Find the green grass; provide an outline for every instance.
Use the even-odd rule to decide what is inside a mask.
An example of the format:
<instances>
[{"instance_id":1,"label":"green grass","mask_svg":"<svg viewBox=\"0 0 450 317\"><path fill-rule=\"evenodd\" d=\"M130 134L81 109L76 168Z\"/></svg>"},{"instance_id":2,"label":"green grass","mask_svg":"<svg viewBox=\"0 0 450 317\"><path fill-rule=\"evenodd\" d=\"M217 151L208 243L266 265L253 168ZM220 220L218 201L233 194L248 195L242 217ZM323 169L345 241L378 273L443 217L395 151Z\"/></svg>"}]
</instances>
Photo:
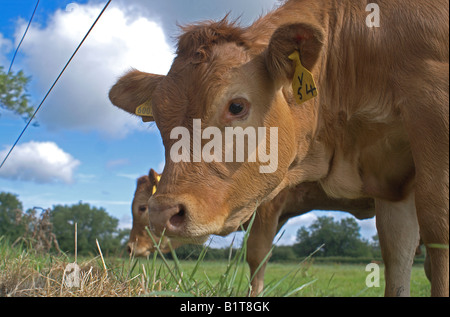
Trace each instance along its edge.
<instances>
[{"instance_id":1,"label":"green grass","mask_svg":"<svg viewBox=\"0 0 450 317\"><path fill-rule=\"evenodd\" d=\"M149 259L121 258L104 258L99 256L92 258L77 258L82 274L82 284L80 288L67 288L62 282L66 265L74 261L66 256L40 255L29 249L20 246L12 248L5 239L0 238L0 296L77 296L196 296L200 297L223 296L246 296L251 278L245 259L246 249L244 248L230 256L228 261L205 261L203 257L208 248L205 248L197 261L178 261L174 252L174 261L152 255ZM266 270L264 296L342 297L359 296L383 296L384 287L383 266L380 270L380 287L367 288L365 282L368 272L365 271L365 265L353 264L315 264L313 258L300 263L269 263ZM425 276L422 266L413 266L411 283L411 296L430 296L430 285Z\"/></svg>"},{"instance_id":2,"label":"green grass","mask_svg":"<svg viewBox=\"0 0 450 317\"><path fill-rule=\"evenodd\" d=\"M265 296L285 296L294 290L302 288L289 296L312 297L380 297L384 295L384 279L383 266L380 267L380 287L367 288L365 282L367 275L364 265L348 264L343 265L334 263L326 264L317 264L305 263L301 264L291 263L269 263L266 270L265 279ZM200 291L196 294L186 294L191 296L222 296L226 295L214 293L214 286L218 285L227 269L227 263L223 261L204 261L197 268L193 279L195 283L192 288ZM412 269L411 288L411 297L425 297L430 295L430 284L425 275L422 266L416 265ZM244 276L242 284L239 289L239 279L235 280L232 296L246 296L249 277L249 268L245 265L237 269L237 276ZM192 272L197 265L196 261L180 261L178 265L185 272L184 276ZM133 274L142 274L142 266L147 266L149 260L139 259ZM167 270L161 269L162 276L169 277ZM164 266L161 260L156 260L156 266ZM157 291L152 295L158 295ZM180 293L176 295L187 295Z\"/></svg>"},{"instance_id":3,"label":"green grass","mask_svg":"<svg viewBox=\"0 0 450 317\"><path fill-rule=\"evenodd\" d=\"M384 267L380 265L380 287L367 288L365 283L368 272L365 271L365 265L349 264L344 265L330 263L332 264L313 264L301 270L299 275L295 277L295 284L302 284L309 280L316 280L296 295L300 296L321 297L359 297L375 297L384 295ZM430 285L421 266L414 266L412 271L411 286L411 296L429 296L430 292ZM289 264L269 263L266 273L265 281L275 280L280 276L284 274L294 266L294 264ZM289 285L280 285L280 291L283 292L283 288Z\"/></svg>"}]
</instances>

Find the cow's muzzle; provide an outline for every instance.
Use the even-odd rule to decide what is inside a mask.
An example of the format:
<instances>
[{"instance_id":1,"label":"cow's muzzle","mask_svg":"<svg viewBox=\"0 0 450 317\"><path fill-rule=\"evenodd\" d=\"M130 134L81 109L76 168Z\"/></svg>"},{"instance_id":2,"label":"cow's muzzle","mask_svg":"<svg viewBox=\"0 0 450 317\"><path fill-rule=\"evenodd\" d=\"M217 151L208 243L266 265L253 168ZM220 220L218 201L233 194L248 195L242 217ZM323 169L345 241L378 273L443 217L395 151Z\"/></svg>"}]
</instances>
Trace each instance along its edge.
<instances>
[{"instance_id":1,"label":"cow's muzzle","mask_svg":"<svg viewBox=\"0 0 450 317\"><path fill-rule=\"evenodd\" d=\"M169 204L161 203L153 199L150 199L149 206L150 230L159 236L181 236L185 227L186 217L187 212L186 207L182 204Z\"/></svg>"}]
</instances>

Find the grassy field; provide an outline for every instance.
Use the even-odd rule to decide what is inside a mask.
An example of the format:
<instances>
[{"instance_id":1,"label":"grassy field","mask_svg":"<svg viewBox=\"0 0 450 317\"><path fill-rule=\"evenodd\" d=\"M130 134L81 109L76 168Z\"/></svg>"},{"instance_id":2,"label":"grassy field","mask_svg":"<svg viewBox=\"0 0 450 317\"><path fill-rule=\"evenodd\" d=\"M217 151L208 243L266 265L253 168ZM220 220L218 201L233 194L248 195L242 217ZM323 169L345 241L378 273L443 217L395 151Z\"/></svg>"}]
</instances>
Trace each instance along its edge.
<instances>
[{"instance_id":1,"label":"grassy field","mask_svg":"<svg viewBox=\"0 0 450 317\"><path fill-rule=\"evenodd\" d=\"M369 273L365 271L365 265L347 264L343 265L337 264L314 264L299 272L302 272L293 283L298 284L304 283L310 280L316 280L315 282L306 287L296 295L298 296L321 297L325 296L328 297L332 296L341 297L376 297L384 295L384 279L383 266L381 266L380 273L380 287L367 288L365 282L366 278ZM411 296L418 297L430 295L430 285L421 266L414 266L411 281ZM277 264L269 264L265 280L266 282L275 280L289 269L290 265L275 263ZM286 282L282 287L289 286Z\"/></svg>"},{"instance_id":2,"label":"grassy field","mask_svg":"<svg viewBox=\"0 0 450 317\"><path fill-rule=\"evenodd\" d=\"M171 261L154 258L146 259L128 259L95 257L90 259L78 259L77 264L81 270L79 287L67 287L64 282L71 272L64 272L68 264L75 261L64 256L37 255L31 250L27 250L20 247L12 248L0 240L0 296L118 296L246 296L250 277L243 252L239 252L228 261L218 262L203 261L200 256L199 261ZM344 297L355 296L383 296L384 288L383 267L380 271L380 287L367 288L365 282L368 272L365 271L365 265L315 264L313 259L300 264L290 263L269 263L266 271L264 296ZM421 266L414 266L410 290L412 296L429 296L430 286Z\"/></svg>"},{"instance_id":3,"label":"grassy field","mask_svg":"<svg viewBox=\"0 0 450 317\"><path fill-rule=\"evenodd\" d=\"M384 283L383 268L381 265L380 276L380 287L367 288L365 282L368 273L363 265L347 264L343 265L337 264L303 264L301 265L293 263L269 263L265 276L266 296L284 296L299 288L302 288L290 296L314 297L376 297L383 296L384 292ZM196 281L205 281L209 279L213 282L217 282L227 267L227 263L223 262L208 262L204 261L195 275ZM429 296L430 292L430 285L425 275L421 266L414 266L411 281L411 296L418 297ZM181 266L189 273L195 264L194 262L181 262ZM245 266L244 270L247 280L249 274L248 270ZM241 292L239 296L245 296L246 292ZM247 288L243 287L242 291ZM241 270L237 273L240 274Z\"/></svg>"}]
</instances>

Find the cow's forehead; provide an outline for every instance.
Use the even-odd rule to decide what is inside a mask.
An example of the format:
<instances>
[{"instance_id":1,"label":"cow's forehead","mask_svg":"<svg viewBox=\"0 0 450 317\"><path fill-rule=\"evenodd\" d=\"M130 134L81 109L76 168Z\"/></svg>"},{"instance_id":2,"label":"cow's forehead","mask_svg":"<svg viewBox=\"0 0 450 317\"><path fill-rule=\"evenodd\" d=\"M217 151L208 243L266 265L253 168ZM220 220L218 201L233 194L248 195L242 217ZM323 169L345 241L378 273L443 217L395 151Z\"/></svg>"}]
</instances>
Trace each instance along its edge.
<instances>
[{"instance_id":1,"label":"cow's forehead","mask_svg":"<svg viewBox=\"0 0 450 317\"><path fill-rule=\"evenodd\" d=\"M222 43L211 48L211 54L207 60L201 62L197 62L192 57L180 55L176 57L170 71L158 87L153 96L155 117L158 123L161 122L162 129L167 128L171 129L176 126L184 126L196 118L202 119L207 115L213 102L217 97L228 85L232 84L233 74L239 73L241 67L249 61L250 57L245 48L235 43Z\"/></svg>"},{"instance_id":2,"label":"cow's forehead","mask_svg":"<svg viewBox=\"0 0 450 317\"><path fill-rule=\"evenodd\" d=\"M182 27L183 34L178 38L177 53L178 56L192 57L198 61L203 61L207 59L215 45L226 43L234 43L239 46L248 46L245 37L245 29L241 28L236 21L231 23L226 17L222 20L218 21L208 21L196 23Z\"/></svg>"}]
</instances>

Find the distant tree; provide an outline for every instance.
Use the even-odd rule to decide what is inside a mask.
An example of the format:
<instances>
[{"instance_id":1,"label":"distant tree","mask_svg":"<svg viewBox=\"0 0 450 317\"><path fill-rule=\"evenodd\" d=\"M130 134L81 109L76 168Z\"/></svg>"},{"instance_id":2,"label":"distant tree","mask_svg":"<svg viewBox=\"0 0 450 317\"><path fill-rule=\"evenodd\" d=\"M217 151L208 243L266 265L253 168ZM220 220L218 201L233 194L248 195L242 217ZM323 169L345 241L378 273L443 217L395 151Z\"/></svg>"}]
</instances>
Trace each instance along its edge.
<instances>
[{"instance_id":1,"label":"distant tree","mask_svg":"<svg viewBox=\"0 0 450 317\"><path fill-rule=\"evenodd\" d=\"M377 234L372 237L372 241L371 246L373 255L377 256L377 257L381 258L381 249L380 245L379 238L378 234Z\"/></svg>"},{"instance_id":2,"label":"distant tree","mask_svg":"<svg viewBox=\"0 0 450 317\"><path fill-rule=\"evenodd\" d=\"M118 219L111 216L102 208L91 207L89 204L85 204L81 203L71 206L54 206L51 215L53 226L53 230L59 243L61 250L65 252L74 253L75 244L74 233L74 224L77 223L77 250L80 255L98 254L96 243L96 239L98 239L103 255L111 254L115 255L123 251L123 239L128 236L129 230L122 230L118 229Z\"/></svg>"},{"instance_id":3,"label":"distant tree","mask_svg":"<svg viewBox=\"0 0 450 317\"><path fill-rule=\"evenodd\" d=\"M183 260L196 260L200 255L203 248L202 246L198 245L193 245L187 244L181 246L176 249L176 255L178 259ZM164 256L169 259L173 259L172 255L173 254L169 253Z\"/></svg>"},{"instance_id":4,"label":"distant tree","mask_svg":"<svg viewBox=\"0 0 450 317\"><path fill-rule=\"evenodd\" d=\"M302 227L297 231L297 242L294 246L294 251L301 256L308 256L317 249L321 244L325 245L317 255L328 256L371 256L371 248L368 242L360 237L360 228L354 218L346 218L336 222L332 217L318 217L308 228Z\"/></svg>"},{"instance_id":5,"label":"distant tree","mask_svg":"<svg viewBox=\"0 0 450 317\"><path fill-rule=\"evenodd\" d=\"M297 261L298 259L297 255L296 255L293 247L291 246L279 246L275 247L270 258L270 261L275 261L273 262L281 261L279 262Z\"/></svg>"},{"instance_id":6,"label":"distant tree","mask_svg":"<svg viewBox=\"0 0 450 317\"><path fill-rule=\"evenodd\" d=\"M0 236L6 236L12 243L25 232L25 227L18 225L17 217L22 211L22 203L18 199L16 195L10 193L0 192Z\"/></svg>"},{"instance_id":7,"label":"distant tree","mask_svg":"<svg viewBox=\"0 0 450 317\"><path fill-rule=\"evenodd\" d=\"M3 109L11 111L16 114L21 116L27 121L33 114L34 108L29 105L30 103L29 96L26 92L27 90L27 86L30 80L30 77L26 77L23 71L20 71L15 74L11 72L12 73L6 73L1 65L0 68L0 109Z\"/></svg>"}]
</instances>

